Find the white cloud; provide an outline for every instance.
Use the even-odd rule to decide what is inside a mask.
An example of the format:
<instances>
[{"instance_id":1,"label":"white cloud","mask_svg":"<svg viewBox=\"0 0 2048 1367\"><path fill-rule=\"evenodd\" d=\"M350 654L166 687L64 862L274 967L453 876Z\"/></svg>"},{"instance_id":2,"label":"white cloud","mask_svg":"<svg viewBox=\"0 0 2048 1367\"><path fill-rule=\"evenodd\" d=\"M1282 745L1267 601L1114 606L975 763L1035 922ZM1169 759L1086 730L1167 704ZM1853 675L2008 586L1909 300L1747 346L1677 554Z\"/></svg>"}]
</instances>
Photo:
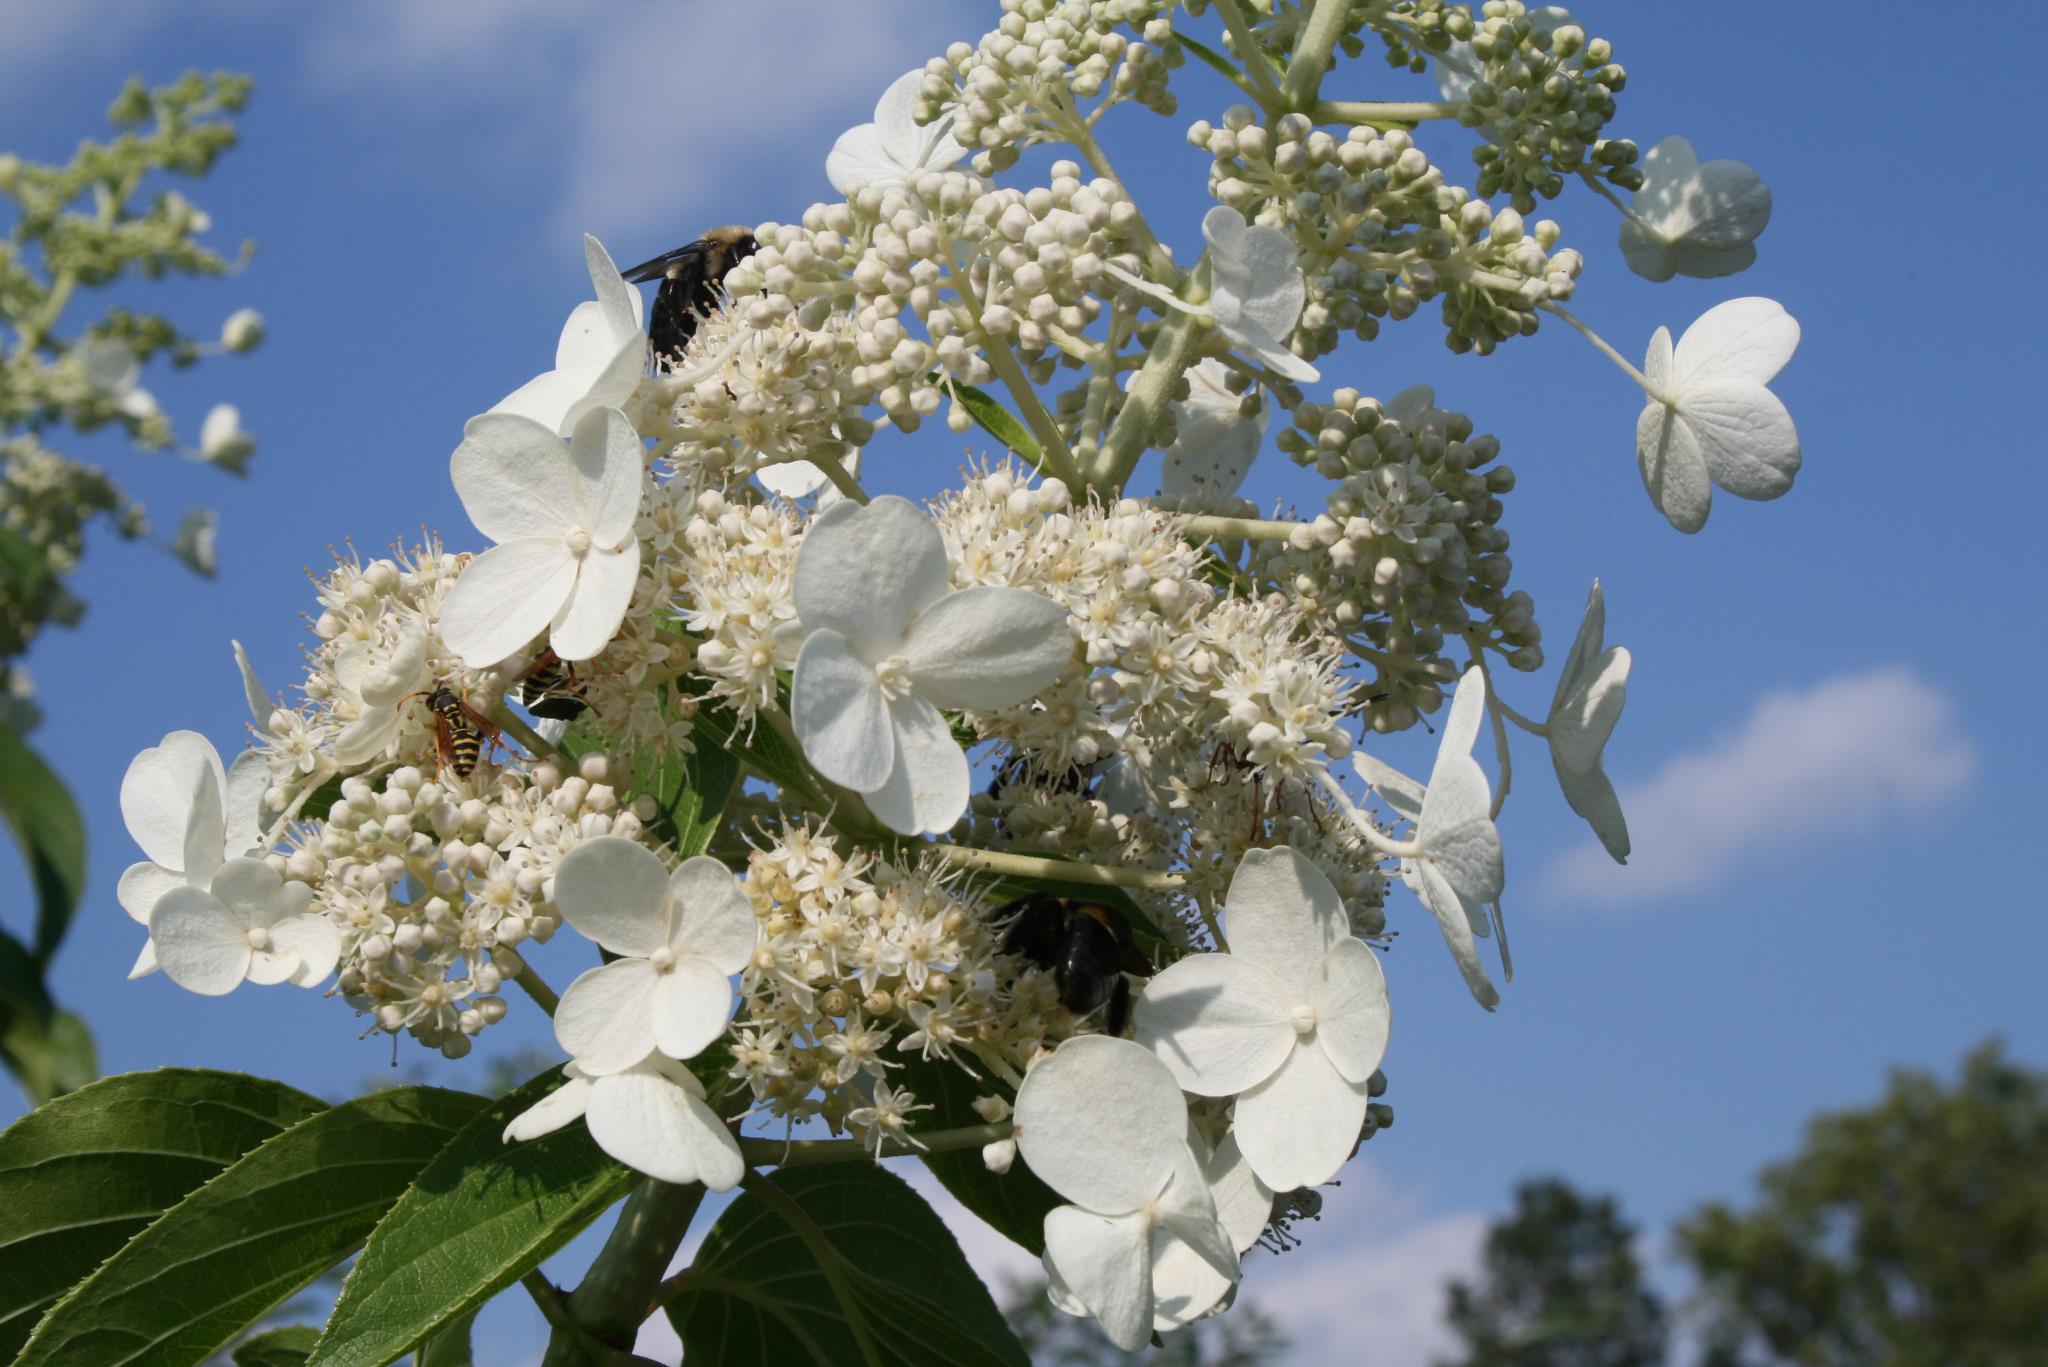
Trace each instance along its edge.
<instances>
[{"instance_id":1,"label":"white cloud","mask_svg":"<svg viewBox=\"0 0 2048 1367\"><path fill-rule=\"evenodd\" d=\"M1975 749L1957 722L1953 701L1900 666L1824 680L1804 690L1782 690L1763 695L1738 726L1695 750L1676 756L1649 780L1619 790L1634 846L1628 867L1615 866L1591 841L1554 861L1540 882L1549 900L1625 904L1692 893L1724 881L1761 855L1777 855L1818 838L1866 829L1888 814L1907 819L1963 791L1976 771Z\"/></svg>"},{"instance_id":2,"label":"white cloud","mask_svg":"<svg viewBox=\"0 0 2048 1367\"><path fill-rule=\"evenodd\" d=\"M492 5L421 5L412 0L379 0L331 11L332 21L314 27L306 51L309 75L331 89L383 88L396 100L486 117L484 156L517 159L522 174L548 201L533 206L550 233L570 241L586 229L608 239L652 239L663 249L712 224L705 205L730 200L725 182L774 168L776 200L730 218L793 217L814 198L829 194L822 165L837 132L864 118L888 82L960 36L926 20L932 10L793 0L751 5L620 8L611 23L593 23L593 11L548 0L508 0Z\"/></svg>"}]
</instances>

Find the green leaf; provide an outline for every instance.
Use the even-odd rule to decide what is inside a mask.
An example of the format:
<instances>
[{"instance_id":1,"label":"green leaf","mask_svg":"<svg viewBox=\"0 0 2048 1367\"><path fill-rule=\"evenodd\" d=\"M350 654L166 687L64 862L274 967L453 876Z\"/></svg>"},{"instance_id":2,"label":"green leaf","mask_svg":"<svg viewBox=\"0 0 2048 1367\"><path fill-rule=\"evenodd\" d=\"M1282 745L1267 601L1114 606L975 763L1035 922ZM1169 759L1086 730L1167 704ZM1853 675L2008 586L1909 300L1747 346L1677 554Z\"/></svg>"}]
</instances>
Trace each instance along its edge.
<instances>
[{"instance_id":1,"label":"green leaf","mask_svg":"<svg viewBox=\"0 0 2048 1367\"><path fill-rule=\"evenodd\" d=\"M578 1124L536 1140L506 1145L501 1134L508 1122L562 1083L560 1071L553 1068L478 1114L414 1182L376 1229L345 1283L313 1361L321 1367L385 1365L468 1315L557 1250L624 1194L636 1175L605 1155Z\"/></svg>"},{"instance_id":2,"label":"green leaf","mask_svg":"<svg viewBox=\"0 0 2048 1367\"><path fill-rule=\"evenodd\" d=\"M474 1313L451 1323L433 1335L418 1351L414 1367L473 1367L474 1361L471 1342Z\"/></svg>"},{"instance_id":3,"label":"green leaf","mask_svg":"<svg viewBox=\"0 0 2048 1367\"><path fill-rule=\"evenodd\" d=\"M699 751L713 748L727 753L809 805L821 809L832 805L817 785L803 759L770 723L759 719L743 734L730 711L705 699L692 719ZM787 700L785 683L781 700L786 711Z\"/></svg>"},{"instance_id":4,"label":"green leaf","mask_svg":"<svg viewBox=\"0 0 2048 1367\"><path fill-rule=\"evenodd\" d=\"M5 583L9 596L17 603L32 602L51 578L50 563L45 553L20 533L9 528L0 528L0 581Z\"/></svg>"},{"instance_id":5,"label":"green leaf","mask_svg":"<svg viewBox=\"0 0 2048 1367\"><path fill-rule=\"evenodd\" d=\"M83 1020L72 1012L59 1010L40 1021L33 1012L4 1013L4 1024L0 1024L0 1058L12 1072L32 1104L39 1105L91 1083L98 1075L97 1054L90 1032Z\"/></svg>"},{"instance_id":6,"label":"green leaf","mask_svg":"<svg viewBox=\"0 0 2048 1367\"><path fill-rule=\"evenodd\" d=\"M465 1093L418 1086L387 1089L313 1115L250 1151L135 1237L53 1307L38 1326L14 1367L86 1363L99 1367L185 1367L203 1362L245 1328L360 1247L385 1213L428 1164L489 1103Z\"/></svg>"},{"instance_id":7,"label":"green leaf","mask_svg":"<svg viewBox=\"0 0 2048 1367\"><path fill-rule=\"evenodd\" d=\"M45 1308L169 1208L244 1154L325 1107L324 1103L279 1083L225 1072L167 1069L107 1078L43 1106L0 1134L0 1360L12 1360Z\"/></svg>"},{"instance_id":8,"label":"green leaf","mask_svg":"<svg viewBox=\"0 0 2048 1367\"><path fill-rule=\"evenodd\" d=\"M841 1273L852 1283L853 1300L885 1362L910 1367L1025 1367L1029 1360L941 1219L899 1177L864 1161L789 1168L774 1173L773 1182L800 1206L846 1260ZM682 1290L665 1308L684 1345L685 1361L717 1362L725 1367L788 1367L808 1363L831 1367L863 1361L847 1313L809 1250L771 1203L749 1190L730 1205L706 1237Z\"/></svg>"},{"instance_id":9,"label":"green leaf","mask_svg":"<svg viewBox=\"0 0 2048 1367\"><path fill-rule=\"evenodd\" d=\"M684 859L705 852L739 780L739 761L721 745L699 744L696 751L685 756L661 751L647 756L636 773L633 791L652 795L660 811L652 825L657 836L671 842Z\"/></svg>"},{"instance_id":10,"label":"green leaf","mask_svg":"<svg viewBox=\"0 0 2048 1367\"><path fill-rule=\"evenodd\" d=\"M34 951L37 962L46 967L62 940L82 894L86 876L84 828L71 797L61 781L11 727L0 725L0 811L19 843L37 888L38 906Z\"/></svg>"},{"instance_id":11,"label":"green leaf","mask_svg":"<svg viewBox=\"0 0 2048 1367\"><path fill-rule=\"evenodd\" d=\"M295 1325L270 1330L252 1337L236 1347L231 1355L235 1367L304 1367L320 1332L317 1326Z\"/></svg>"},{"instance_id":12,"label":"green leaf","mask_svg":"<svg viewBox=\"0 0 2048 1367\"><path fill-rule=\"evenodd\" d=\"M45 1026L55 1010L44 983L41 968L28 948L12 932L0 927L0 1012L26 1014Z\"/></svg>"},{"instance_id":13,"label":"green leaf","mask_svg":"<svg viewBox=\"0 0 2048 1367\"><path fill-rule=\"evenodd\" d=\"M1223 55L1184 34L1176 32L1173 36L1173 41L1199 60L1222 75L1234 85L1244 88L1244 80L1236 65Z\"/></svg>"},{"instance_id":14,"label":"green leaf","mask_svg":"<svg viewBox=\"0 0 2048 1367\"><path fill-rule=\"evenodd\" d=\"M1035 467L1042 469L1042 449L1023 423L991 395L973 386L954 381L950 387L955 398L980 427L1013 452Z\"/></svg>"},{"instance_id":15,"label":"green leaf","mask_svg":"<svg viewBox=\"0 0 2048 1367\"><path fill-rule=\"evenodd\" d=\"M995 1230L1035 1256L1042 1255L1044 1215L1063 1201L1020 1161L1004 1174L990 1172L977 1149L959 1149L921 1155L921 1161L955 1199ZM915 1092L917 1100L934 1108L919 1121L925 1128L942 1129L979 1125L985 1121L971 1106L976 1097L993 1094L1014 1102L1014 1093L993 1078L974 1079L956 1065L937 1058L927 1060L912 1051L894 1056L902 1066L895 1081Z\"/></svg>"}]
</instances>

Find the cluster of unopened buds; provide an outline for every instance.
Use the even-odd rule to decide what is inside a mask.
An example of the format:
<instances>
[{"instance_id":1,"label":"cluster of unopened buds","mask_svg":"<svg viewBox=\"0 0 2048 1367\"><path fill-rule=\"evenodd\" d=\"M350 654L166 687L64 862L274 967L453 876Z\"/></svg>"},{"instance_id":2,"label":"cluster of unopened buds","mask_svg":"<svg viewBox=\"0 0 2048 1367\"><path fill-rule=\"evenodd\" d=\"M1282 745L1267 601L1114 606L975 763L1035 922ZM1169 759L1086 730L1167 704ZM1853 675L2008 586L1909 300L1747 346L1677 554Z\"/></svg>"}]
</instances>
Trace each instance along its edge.
<instances>
[{"instance_id":1,"label":"cluster of unopened buds","mask_svg":"<svg viewBox=\"0 0 2048 1367\"><path fill-rule=\"evenodd\" d=\"M1403 882L1438 925L1474 998L1499 1001L1477 941L1503 938L1499 798L1479 759L1507 760L1508 723L1546 739L1563 793L1618 861L1629 839L1601 754L1623 704L1629 654L1607 646L1598 584L1541 720L1501 697L1491 666L1544 666L1532 600L1510 587L1499 444L1426 389L1306 398L1343 331L1366 337L1440 294L1452 346L1485 348L1553 317L1586 334L1645 390L1636 443L1647 490L1675 526L1698 530L1714 484L1749 499L1784 493L1799 465L1796 433L1767 383L1793 351L1798 327L1769 299L1733 299L1672 340L1660 329L1639 372L1563 308L1581 259L1523 213L1579 177L1621 207L1627 261L1651 279L1739 270L1769 211L1755 174L1668 138L1645 157L1601 134L1622 81L1602 41L1518 4L1376 6L1364 21L1399 59L1445 63L1443 109L1485 138L1478 189L1458 188L1374 107L1284 101L1267 48L1319 41L1321 64L1362 30L1219 0L1250 105L1193 131L1214 158L1201 261L1181 268L1154 238L1090 131L1099 111L1127 102L1169 113L1166 79L1186 50L1168 6L1007 0L998 30L904 77L831 154L840 201L719 239L746 243L707 281L711 239L657 261L656 332L683 342L651 356L642 298L593 238L585 246L595 298L570 314L550 370L465 426L450 473L485 548L345 561L323 580L308 673L284 703L246 676L255 744L226 767L203 737L177 731L134 761L122 808L148 859L122 879L121 903L150 933L138 966L200 993L278 982L330 987L375 1029L461 1056L518 985L551 1010L565 1081L506 1131L515 1143L581 1119L608 1153L655 1178L725 1189L742 1179L742 1123L819 1123L880 1155L976 1146L997 1173L1018 1159L1062 1199L1042 1229L1051 1296L1128 1348L1227 1304L1244 1253L1384 1125L1388 885ZM927 505L863 490L859 462L889 458L877 434L940 411L1007 446ZM1240 495L1278 409L1279 449L1331 482L1324 510L1267 518ZM565 925L606 953L555 998L528 955ZM1425 783L1388 767L1367 746L1441 712L1437 756ZM1047 185L992 185L1036 141L1077 144L1095 175L1055 162ZM963 1069L979 1098L970 1117L938 1117L910 1066ZM1164 451L1156 498L1132 488L1145 451Z\"/></svg>"}]
</instances>

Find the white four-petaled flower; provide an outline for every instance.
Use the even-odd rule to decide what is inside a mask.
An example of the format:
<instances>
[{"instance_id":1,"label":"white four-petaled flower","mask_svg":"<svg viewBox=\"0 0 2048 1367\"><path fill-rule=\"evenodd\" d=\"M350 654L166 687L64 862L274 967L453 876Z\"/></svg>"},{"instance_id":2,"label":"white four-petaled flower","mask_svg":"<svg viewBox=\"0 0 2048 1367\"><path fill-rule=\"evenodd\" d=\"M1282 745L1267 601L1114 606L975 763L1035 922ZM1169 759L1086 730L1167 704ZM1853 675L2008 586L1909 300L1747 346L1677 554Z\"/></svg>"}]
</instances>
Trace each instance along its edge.
<instances>
[{"instance_id":1,"label":"white four-petaled flower","mask_svg":"<svg viewBox=\"0 0 2048 1367\"><path fill-rule=\"evenodd\" d=\"M1252 849L1243 858L1223 898L1230 952L1190 955L1155 976L1136 1004L1134 1037L1167 1064L1183 1089L1203 1096L1237 1096L1232 1133L1254 1175L1273 1191L1317 1185L1332 1179L1355 1147L1368 1105L1367 1083L1383 1057L1391 1021L1383 973L1373 952L1350 934L1343 900L1326 876L1297 850Z\"/></svg>"},{"instance_id":2,"label":"white four-petaled flower","mask_svg":"<svg viewBox=\"0 0 2048 1367\"><path fill-rule=\"evenodd\" d=\"M1789 491L1802 461L1797 431L1783 403L1766 386L1793 355L1801 333L1798 324L1774 299L1747 296L1722 303L1695 320L1674 348L1668 329L1660 327L1653 336L1643 368L1649 400L1638 421L1637 452L1645 487L1661 512L1682 532L1697 532L1706 523L1714 484L1743 499L1769 500Z\"/></svg>"},{"instance_id":3,"label":"white four-petaled flower","mask_svg":"<svg viewBox=\"0 0 2048 1367\"><path fill-rule=\"evenodd\" d=\"M371 664L372 652L367 642L351 642L337 654L334 666L335 679L344 688L355 692L361 704L359 715L334 738L334 759L344 765L361 765L382 757L400 730L403 706L408 698L429 685L430 675L424 624L416 624L406 630L383 664Z\"/></svg>"},{"instance_id":4,"label":"white four-petaled flower","mask_svg":"<svg viewBox=\"0 0 2048 1367\"><path fill-rule=\"evenodd\" d=\"M1591 589L1582 623L1560 675L1545 728L1558 782L1571 808L1588 822L1614 860L1624 864L1631 849L1626 822L1612 784L1602 769L1602 751L1624 707L1631 656L1623 646L1604 648L1604 594L1597 579Z\"/></svg>"},{"instance_id":5,"label":"white four-petaled flower","mask_svg":"<svg viewBox=\"0 0 2048 1367\"><path fill-rule=\"evenodd\" d=\"M593 236L584 235L586 262L596 297L575 307L560 333L554 369L531 380L495 405L491 413L525 416L561 436L567 437L586 414L604 407L621 407L633 395L646 369L648 342L642 330L642 300L637 290L625 282L607 251Z\"/></svg>"},{"instance_id":6,"label":"white four-petaled flower","mask_svg":"<svg viewBox=\"0 0 2048 1367\"><path fill-rule=\"evenodd\" d=\"M915 121L916 99L925 74L920 67L893 81L878 101L873 122L856 126L840 135L827 159L827 179L842 194L849 194L859 185L881 190L907 185L925 171L944 171L966 157L969 151L952 136L952 116L948 113L921 127Z\"/></svg>"},{"instance_id":7,"label":"white four-petaled flower","mask_svg":"<svg viewBox=\"0 0 2048 1367\"><path fill-rule=\"evenodd\" d=\"M725 1192L738 1184L746 1169L735 1137L705 1101L702 1084L680 1063L655 1053L629 1069L595 1078L573 1060L564 1067L567 1082L511 1121L502 1135L506 1143L536 1139L582 1118L598 1146L615 1159L659 1181L681 1185L701 1181L709 1191Z\"/></svg>"},{"instance_id":8,"label":"white four-petaled flower","mask_svg":"<svg viewBox=\"0 0 2048 1367\"><path fill-rule=\"evenodd\" d=\"M1632 214L1621 223L1619 244L1629 267L1647 280L1664 281L1676 274L1702 278L1723 277L1745 269L1756 260L1755 239L1768 224L1772 205L1770 191L1754 170L1740 161L1724 158L1701 164L1689 140L1674 134L1653 146L1640 162L1646 179L1632 197Z\"/></svg>"},{"instance_id":9,"label":"white four-petaled flower","mask_svg":"<svg viewBox=\"0 0 2048 1367\"><path fill-rule=\"evenodd\" d=\"M670 873L659 857L633 840L606 835L583 842L560 862L555 878L555 899L568 923L619 958L580 975L563 994L554 1018L555 1036L586 1074L597 1077L626 1071L657 1050L673 1059L688 1059L721 1035L731 1017L734 997L728 977L747 966L758 940L758 923L751 904L724 865L706 855L688 859Z\"/></svg>"},{"instance_id":10,"label":"white four-petaled flower","mask_svg":"<svg viewBox=\"0 0 2048 1367\"><path fill-rule=\"evenodd\" d=\"M1032 1172L1068 1202L1045 1216L1045 1266L1050 1297L1060 1308L1091 1314L1117 1346L1136 1351L1155 1331L1176 1328L1209 1311L1227 1293L1239 1274L1232 1234L1221 1222L1198 1156L1189 1148L1186 1104L1172 1074L1149 1051L1127 1040L1095 1035L1070 1038L1030 1070L1017 1094L1015 1117L1017 1149Z\"/></svg>"},{"instance_id":11,"label":"white four-petaled flower","mask_svg":"<svg viewBox=\"0 0 2048 1367\"><path fill-rule=\"evenodd\" d=\"M288 981L298 986L313 987L333 971L341 950L340 934L325 914L310 909L315 894L309 884L286 880L264 860L237 856L219 865L205 886L182 885L163 893L150 913L150 934L163 972L181 987L203 995L224 995L245 980L265 985Z\"/></svg>"},{"instance_id":12,"label":"white four-petaled flower","mask_svg":"<svg viewBox=\"0 0 2048 1367\"><path fill-rule=\"evenodd\" d=\"M1161 473L1161 494L1178 499L1197 498L1212 504L1236 494L1257 455L1271 419L1271 406L1262 404L1255 417L1244 417L1244 395L1230 391L1225 382L1229 370L1220 359L1206 358L1188 371L1189 399L1175 403L1176 439L1165 455Z\"/></svg>"},{"instance_id":13,"label":"white four-petaled flower","mask_svg":"<svg viewBox=\"0 0 2048 1367\"><path fill-rule=\"evenodd\" d=\"M620 626L635 590L641 555L635 528L645 476L644 450L632 423L616 408L598 408L579 419L566 449L552 431L528 418L496 413L472 418L451 460L451 479L474 525L498 544L467 564L443 605L439 628L442 640L472 668L487 668L514 654L545 629L551 649L564 661L586 660L601 652Z\"/></svg>"},{"instance_id":14,"label":"white four-petaled flower","mask_svg":"<svg viewBox=\"0 0 2048 1367\"><path fill-rule=\"evenodd\" d=\"M1313 382L1320 378L1320 370L1288 349L1286 341L1298 322L1307 294L1294 238L1279 229L1251 224L1236 210L1220 204L1206 214L1201 227L1209 248L1212 295L1208 306L1219 330L1238 347L1280 375L1299 382Z\"/></svg>"},{"instance_id":15,"label":"white four-petaled flower","mask_svg":"<svg viewBox=\"0 0 2048 1367\"><path fill-rule=\"evenodd\" d=\"M969 762L939 708L993 709L1021 703L1056 680L1072 661L1074 648L1064 608L1034 591L992 586L950 590L948 556L938 528L909 500L886 495L863 507L850 502L833 505L816 518L802 543L795 566L793 596L805 638L794 666L791 712L799 743L819 774L864 796L877 819L904 834L935 833L950 828L967 809L970 783Z\"/></svg>"},{"instance_id":16,"label":"white four-petaled flower","mask_svg":"<svg viewBox=\"0 0 2048 1367\"><path fill-rule=\"evenodd\" d=\"M157 902L170 890L187 886L205 888L226 858L251 849L258 843L261 799L269 783L267 765L260 752L246 751L225 770L212 744L197 732L178 731L167 734L159 744L138 754L124 775L119 798L125 825L147 858L123 871L116 897L131 918L147 927ZM138 977L157 971L157 949L153 940L145 944L129 976Z\"/></svg>"},{"instance_id":17,"label":"white four-petaled flower","mask_svg":"<svg viewBox=\"0 0 2048 1367\"><path fill-rule=\"evenodd\" d=\"M1474 937L1491 934L1483 908L1499 901L1504 885L1502 846L1491 815L1491 785L1471 752L1487 707L1485 674L1475 666L1460 681L1440 737L1438 753L1426 788L1361 750L1352 759L1362 778L1403 817L1415 822L1412 838L1419 851L1402 862L1402 879L1436 918L1471 994L1490 1010L1500 998L1480 965Z\"/></svg>"}]
</instances>

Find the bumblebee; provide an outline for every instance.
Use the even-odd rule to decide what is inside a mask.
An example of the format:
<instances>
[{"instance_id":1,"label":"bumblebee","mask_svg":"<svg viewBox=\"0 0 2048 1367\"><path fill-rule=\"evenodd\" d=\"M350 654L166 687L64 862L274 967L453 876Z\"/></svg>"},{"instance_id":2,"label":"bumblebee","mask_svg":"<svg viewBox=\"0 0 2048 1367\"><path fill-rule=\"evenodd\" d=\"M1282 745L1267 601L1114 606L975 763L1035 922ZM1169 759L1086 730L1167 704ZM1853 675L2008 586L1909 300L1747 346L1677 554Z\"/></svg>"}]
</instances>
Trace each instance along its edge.
<instances>
[{"instance_id":1,"label":"bumblebee","mask_svg":"<svg viewBox=\"0 0 2048 1367\"><path fill-rule=\"evenodd\" d=\"M550 648L544 648L514 684L514 699L534 716L545 719L571 721L587 710L589 705L572 665L562 660Z\"/></svg>"},{"instance_id":2,"label":"bumblebee","mask_svg":"<svg viewBox=\"0 0 2048 1367\"><path fill-rule=\"evenodd\" d=\"M1110 908L1040 892L1023 896L997 909L997 917L1012 917L1003 935L1002 948L1053 974L1061 1004L1077 1016L1085 1016L1106 1005L1105 1031L1120 1036L1128 1022L1131 998L1128 976L1149 977L1154 968L1137 946L1126 922Z\"/></svg>"},{"instance_id":3,"label":"bumblebee","mask_svg":"<svg viewBox=\"0 0 2048 1367\"><path fill-rule=\"evenodd\" d=\"M489 719L472 707L454 690L445 683L440 683L425 695L426 704L435 717L437 749L443 764L454 771L458 778L468 778L477 766L485 743L496 744L503 733Z\"/></svg>"},{"instance_id":4,"label":"bumblebee","mask_svg":"<svg viewBox=\"0 0 2048 1367\"><path fill-rule=\"evenodd\" d=\"M624 271L624 279L637 283L660 280L648 322L654 353L666 367L676 367L700 320L715 309L723 290L724 279L737 264L756 250L757 244L750 228L738 224L713 228L697 240Z\"/></svg>"}]
</instances>

